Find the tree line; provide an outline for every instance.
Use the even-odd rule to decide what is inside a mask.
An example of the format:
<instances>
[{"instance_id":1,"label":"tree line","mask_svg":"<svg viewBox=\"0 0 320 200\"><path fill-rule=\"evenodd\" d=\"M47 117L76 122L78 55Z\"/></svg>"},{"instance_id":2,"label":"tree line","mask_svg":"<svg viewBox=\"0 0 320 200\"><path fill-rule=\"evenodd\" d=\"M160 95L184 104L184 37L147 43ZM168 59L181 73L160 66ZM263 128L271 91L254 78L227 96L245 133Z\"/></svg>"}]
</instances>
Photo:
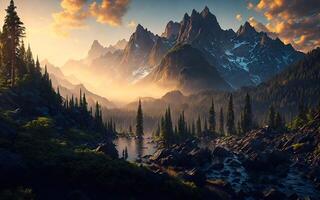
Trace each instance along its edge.
<instances>
[{"instance_id":1,"label":"tree line","mask_svg":"<svg viewBox=\"0 0 320 200\"><path fill-rule=\"evenodd\" d=\"M57 118L56 120L63 124L66 118L72 120L76 126L89 130L102 132L110 135L116 133L116 128L115 123L111 120L105 123L102 119L102 109L98 102L96 102L95 108L88 108L88 104L86 98L86 94L81 92L78 98L73 96L64 98L60 95L59 87L55 90L53 89L51 80L46 65L43 74L38 57L34 59L30 45L26 48L23 39L25 36L25 28L16 11L16 7L13 0L11 0L9 5L6 10L6 14L3 27L0 33L0 88L6 88L14 90L20 93L23 93L27 91L36 91L40 97L39 99L35 98L31 100L21 100L20 104L23 109L29 116L36 115L34 107L43 105L49 110L47 111L43 110L42 113L47 113ZM29 105L32 103L36 105Z\"/></svg>"},{"instance_id":2,"label":"tree line","mask_svg":"<svg viewBox=\"0 0 320 200\"><path fill-rule=\"evenodd\" d=\"M251 98L248 92L245 97L243 107L239 115L240 120L236 123L234 110L233 95L230 93L226 117L226 121L223 108L219 108L219 116L216 111L213 99L208 112L208 119L202 119L199 115L196 120L191 120L191 122L187 122L184 111L181 112L175 125L173 122L171 108L168 107L158 123L153 134L157 138L161 140L168 145L181 142L191 138L229 136L242 136L259 126L254 121ZM285 128L285 121L279 112L275 112L274 106L270 106L266 123L267 127L272 130L283 131ZM143 114L141 100L139 100L137 112L136 125L136 136L140 138L143 136Z\"/></svg>"}]
</instances>

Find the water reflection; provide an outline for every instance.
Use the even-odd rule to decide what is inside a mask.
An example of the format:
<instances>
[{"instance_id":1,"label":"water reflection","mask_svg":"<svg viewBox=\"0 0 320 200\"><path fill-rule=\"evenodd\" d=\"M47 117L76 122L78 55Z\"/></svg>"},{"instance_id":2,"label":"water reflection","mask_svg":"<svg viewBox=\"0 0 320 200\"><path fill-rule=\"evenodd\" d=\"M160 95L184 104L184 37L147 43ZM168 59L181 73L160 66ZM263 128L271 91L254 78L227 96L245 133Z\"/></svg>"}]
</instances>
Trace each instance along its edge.
<instances>
[{"instance_id":1,"label":"water reflection","mask_svg":"<svg viewBox=\"0 0 320 200\"><path fill-rule=\"evenodd\" d=\"M120 159L123 156L122 153L127 147L128 156L127 160L131 162L135 162L137 159L141 159L143 157L147 155L152 155L156 150L156 144L152 142L152 138L148 136L144 136L146 137L140 139L132 137L121 137L117 138L114 142L118 151Z\"/></svg>"},{"instance_id":2,"label":"water reflection","mask_svg":"<svg viewBox=\"0 0 320 200\"><path fill-rule=\"evenodd\" d=\"M135 140L136 146L136 148L137 158L140 159L143 157L144 151L144 143L143 145L144 138L138 138Z\"/></svg>"}]
</instances>

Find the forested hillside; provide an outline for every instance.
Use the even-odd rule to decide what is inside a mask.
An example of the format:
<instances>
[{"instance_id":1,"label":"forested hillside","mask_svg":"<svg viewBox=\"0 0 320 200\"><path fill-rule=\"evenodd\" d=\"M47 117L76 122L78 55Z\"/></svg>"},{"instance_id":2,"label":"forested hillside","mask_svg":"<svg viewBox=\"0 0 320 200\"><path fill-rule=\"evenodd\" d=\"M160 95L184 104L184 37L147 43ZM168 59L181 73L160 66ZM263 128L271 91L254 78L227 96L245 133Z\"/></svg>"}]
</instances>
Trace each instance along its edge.
<instances>
[{"instance_id":1,"label":"forested hillside","mask_svg":"<svg viewBox=\"0 0 320 200\"><path fill-rule=\"evenodd\" d=\"M50 78L46 70L42 75L38 59L34 61L30 47L26 50L23 43L25 29L17 14L14 1L10 1L1 35L0 76L1 83L0 93L0 199L104 199L108 198L115 199L137 198L142 199L149 195L154 195L158 198L200 198L203 194L197 189L167 176L156 174L142 167L118 159L118 153L111 140L115 133L114 124L102 122L101 109L97 101L95 109L88 108L85 94L80 93L79 97L62 98L59 93L54 91Z\"/></svg>"}]
</instances>

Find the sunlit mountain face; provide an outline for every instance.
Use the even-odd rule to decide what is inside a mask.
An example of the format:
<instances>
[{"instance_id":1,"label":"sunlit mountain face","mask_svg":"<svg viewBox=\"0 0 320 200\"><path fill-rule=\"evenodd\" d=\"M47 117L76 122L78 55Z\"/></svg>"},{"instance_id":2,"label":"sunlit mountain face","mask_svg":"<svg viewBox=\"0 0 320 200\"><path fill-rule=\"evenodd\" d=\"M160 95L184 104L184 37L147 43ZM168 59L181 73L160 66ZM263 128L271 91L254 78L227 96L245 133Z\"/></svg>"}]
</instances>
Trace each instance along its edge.
<instances>
[{"instance_id":1,"label":"sunlit mountain face","mask_svg":"<svg viewBox=\"0 0 320 200\"><path fill-rule=\"evenodd\" d=\"M312 0L304 10L296 9L300 6L299 1L292 3L285 1L259 1L235 2L228 0L224 2L216 1L177 1L173 2L137 1L123 0L115 2L106 0L100 1L77 1L65 0L48 2L37 0L20 1L16 0L16 4L23 20L28 27L25 42L38 52L39 59L48 61L61 69L66 76L72 76L77 79L88 88L98 94L119 102L128 102L142 96L160 97L174 88L189 94L202 89L192 84L200 85L189 80L186 88L185 79L189 73L194 74L197 67L189 63L183 63L191 66L182 66L180 75L174 75L170 72L160 73L158 66L163 62L162 67L169 58L164 57L179 44L188 44L200 51L212 69L217 71L227 84L229 88L235 89L245 86L257 85L267 80L301 58L305 52L317 46L319 41L317 28L311 28L313 23L318 28L316 22L318 18L316 2ZM206 89L227 89L211 84ZM35 13L32 5L37 5L40 9ZM4 10L9 0L0 6ZM278 15L284 16L280 19L275 19ZM4 13L1 13L0 18L4 19ZM144 13L140 13L139 9L144 9ZM175 80L166 80L172 76ZM166 70L173 67L167 65ZM306 21L301 21L301 16Z\"/></svg>"},{"instance_id":2,"label":"sunlit mountain face","mask_svg":"<svg viewBox=\"0 0 320 200\"><path fill-rule=\"evenodd\" d=\"M0 120L0 200L13 199L66 200L79 199L88 200L121 199L164 199L285 200L320 199L320 14L319 0L248 0L244 1L226 0L74 0L2 0L0 6Z\"/></svg>"}]
</instances>

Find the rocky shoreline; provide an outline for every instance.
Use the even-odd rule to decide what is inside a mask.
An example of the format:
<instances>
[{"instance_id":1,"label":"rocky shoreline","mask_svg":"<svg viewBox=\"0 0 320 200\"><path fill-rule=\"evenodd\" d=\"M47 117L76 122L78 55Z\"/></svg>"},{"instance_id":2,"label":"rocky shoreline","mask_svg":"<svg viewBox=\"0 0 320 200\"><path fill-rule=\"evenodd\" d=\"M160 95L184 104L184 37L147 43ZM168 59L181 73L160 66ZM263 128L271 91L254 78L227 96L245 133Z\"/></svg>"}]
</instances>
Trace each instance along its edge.
<instances>
[{"instance_id":1,"label":"rocky shoreline","mask_svg":"<svg viewBox=\"0 0 320 200\"><path fill-rule=\"evenodd\" d=\"M213 191L219 190L221 194L221 199L288 199L292 200L301 199L320 199L320 162L319 146L320 138L319 129L312 125L305 126L293 133L278 133L265 128L252 131L244 137L232 137L216 138L209 141L190 140L178 145L174 145L168 148L160 148L153 155L144 157L143 163L156 173L165 173L206 188ZM315 119L319 120L319 116Z\"/></svg>"}]
</instances>

